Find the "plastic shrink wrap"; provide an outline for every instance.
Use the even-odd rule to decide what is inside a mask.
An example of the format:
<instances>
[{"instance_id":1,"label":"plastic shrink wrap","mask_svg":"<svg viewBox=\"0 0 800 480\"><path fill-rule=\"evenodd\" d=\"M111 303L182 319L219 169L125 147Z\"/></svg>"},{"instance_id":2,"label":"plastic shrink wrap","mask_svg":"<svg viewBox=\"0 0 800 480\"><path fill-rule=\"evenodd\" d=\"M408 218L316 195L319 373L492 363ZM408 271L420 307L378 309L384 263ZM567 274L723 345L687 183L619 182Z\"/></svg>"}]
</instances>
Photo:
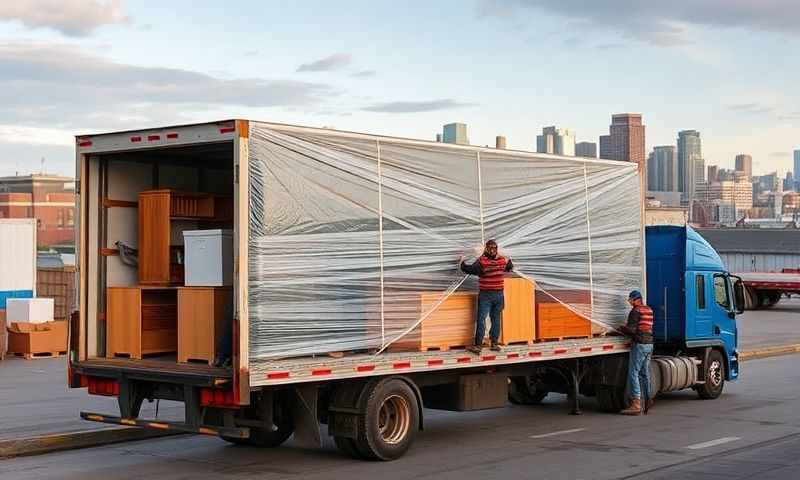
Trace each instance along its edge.
<instances>
[{"instance_id":1,"label":"plastic shrink wrap","mask_svg":"<svg viewBox=\"0 0 800 480\"><path fill-rule=\"evenodd\" d=\"M520 276L535 281L537 291L606 329L623 323L627 312L626 297L629 290L643 288L640 182L636 164L479 148L252 122L249 143L250 212L248 266L249 356L253 360L343 351L383 351L405 338L456 293L477 291L477 281L458 270L458 258L466 254L468 263L481 253L484 240L495 239Z\"/></svg>"}]
</instances>

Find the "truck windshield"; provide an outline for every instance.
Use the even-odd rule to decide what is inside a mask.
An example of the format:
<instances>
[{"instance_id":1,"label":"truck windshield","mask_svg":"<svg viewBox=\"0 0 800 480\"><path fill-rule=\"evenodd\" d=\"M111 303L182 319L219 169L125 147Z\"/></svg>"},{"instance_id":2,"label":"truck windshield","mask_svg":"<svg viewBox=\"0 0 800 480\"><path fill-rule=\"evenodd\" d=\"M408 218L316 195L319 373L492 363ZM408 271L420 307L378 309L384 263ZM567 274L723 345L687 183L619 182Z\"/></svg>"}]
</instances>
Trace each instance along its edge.
<instances>
[{"instance_id":1,"label":"truck windshield","mask_svg":"<svg viewBox=\"0 0 800 480\"><path fill-rule=\"evenodd\" d=\"M714 275L714 291L716 303L718 304L726 310L730 310L730 304L728 288L728 283L725 277L721 275Z\"/></svg>"}]
</instances>

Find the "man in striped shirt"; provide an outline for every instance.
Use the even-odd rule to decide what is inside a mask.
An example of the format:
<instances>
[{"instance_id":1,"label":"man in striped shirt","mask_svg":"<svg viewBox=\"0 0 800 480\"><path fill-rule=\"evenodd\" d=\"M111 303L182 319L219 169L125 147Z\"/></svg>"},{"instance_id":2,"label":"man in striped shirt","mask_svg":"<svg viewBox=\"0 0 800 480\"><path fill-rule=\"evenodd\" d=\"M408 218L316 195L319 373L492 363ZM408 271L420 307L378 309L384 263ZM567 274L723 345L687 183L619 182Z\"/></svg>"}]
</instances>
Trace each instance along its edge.
<instances>
[{"instance_id":1,"label":"man in striped shirt","mask_svg":"<svg viewBox=\"0 0 800 480\"><path fill-rule=\"evenodd\" d=\"M493 240L488 240L485 245L484 253L473 263L468 266L461 257L460 268L465 273L479 276L479 290L474 345L468 347L469 351L477 354L481 352L485 329L485 321L487 314L491 319L490 337L492 351L500 351L501 349L498 343L501 325L502 312L504 307L504 274L514 269L511 260L499 255L497 243Z\"/></svg>"},{"instance_id":2,"label":"man in striped shirt","mask_svg":"<svg viewBox=\"0 0 800 480\"><path fill-rule=\"evenodd\" d=\"M628 301L632 308L629 314L627 323L619 329L632 339L629 361L628 378L628 387L631 398L631 404L619 413L627 415L641 415L643 404L648 407L654 392L650 391L651 382L650 373L650 365L653 349L653 321L654 317L652 309L643 303L643 298L639 291L635 290L629 293Z\"/></svg>"}]
</instances>

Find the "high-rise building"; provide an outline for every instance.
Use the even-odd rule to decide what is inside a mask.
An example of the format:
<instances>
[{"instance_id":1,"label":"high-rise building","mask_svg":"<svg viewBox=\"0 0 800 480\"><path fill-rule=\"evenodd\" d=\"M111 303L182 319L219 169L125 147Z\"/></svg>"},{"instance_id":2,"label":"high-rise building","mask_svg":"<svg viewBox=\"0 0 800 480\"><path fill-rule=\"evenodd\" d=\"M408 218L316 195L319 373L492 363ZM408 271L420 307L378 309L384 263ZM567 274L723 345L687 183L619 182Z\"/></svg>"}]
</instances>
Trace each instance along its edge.
<instances>
[{"instance_id":1,"label":"high-rise building","mask_svg":"<svg viewBox=\"0 0 800 480\"><path fill-rule=\"evenodd\" d=\"M580 142L575 144L575 155L581 157L597 158L597 144L592 142Z\"/></svg>"},{"instance_id":2,"label":"high-rise building","mask_svg":"<svg viewBox=\"0 0 800 480\"><path fill-rule=\"evenodd\" d=\"M715 182L720 180L719 177L719 171L718 166L714 165L708 165L707 168L707 173L706 177L708 182Z\"/></svg>"},{"instance_id":3,"label":"high-rise building","mask_svg":"<svg viewBox=\"0 0 800 480\"><path fill-rule=\"evenodd\" d=\"M783 182L783 190L786 191L790 191L794 190L794 186L795 180L794 182L793 172L789 171L788 171Z\"/></svg>"},{"instance_id":4,"label":"high-rise building","mask_svg":"<svg viewBox=\"0 0 800 480\"><path fill-rule=\"evenodd\" d=\"M793 153L793 162L794 170L793 170L795 182L796 183L795 188L796 191L800 191L800 149L796 149Z\"/></svg>"},{"instance_id":5,"label":"high-rise building","mask_svg":"<svg viewBox=\"0 0 800 480\"><path fill-rule=\"evenodd\" d=\"M462 123L450 123L443 126L443 142L464 145L468 145L469 143L467 132L467 125Z\"/></svg>"},{"instance_id":6,"label":"high-rise building","mask_svg":"<svg viewBox=\"0 0 800 480\"><path fill-rule=\"evenodd\" d=\"M537 136L537 153L544 153L571 156L575 156L575 139L574 132L567 129L556 128L555 126L551 126L543 128L543 134Z\"/></svg>"},{"instance_id":7,"label":"high-rise building","mask_svg":"<svg viewBox=\"0 0 800 480\"><path fill-rule=\"evenodd\" d=\"M743 172L746 177L752 177L752 156L747 154L738 154L735 158L735 171Z\"/></svg>"},{"instance_id":8,"label":"high-rise building","mask_svg":"<svg viewBox=\"0 0 800 480\"><path fill-rule=\"evenodd\" d=\"M678 185L679 191L683 192L683 200L688 203L692 201L696 183L704 183L705 169L701 146L700 133L695 130L685 130L679 132L678 139L678 174L679 180Z\"/></svg>"},{"instance_id":9,"label":"high-rise building","mask_svg":"<svg viewBox=\"0 0 800 480\"><path fill-rule=\"evenodd\" d=\"M495 148L498 149L506 149L506 144L507 144L505 136L496 136L496 144Z\"/></svg>"},{"instance_id":10,"label":"high-rise building","mask_svg":"<svg viewBox=\"0 0 800 480\"><path fill-rule=\"evenodd\" d=\"M656 146L649 156L647 164L648 190L655 191L677 191L677 158L675 146Z\"/></svg>"},{"instance_id":11,"label":"high-rise building","mask_svg":"<svg viewBox=\"0 0 800 480\"><path fill-rule=\"evenodd\" d=\"M612 115L612 122L609 128L609 135L600 137L600 158L614 160L635 162L641 165L645 162L645 127L642 122L642 114L623 113Z\"/></svg>"}]
</instances>

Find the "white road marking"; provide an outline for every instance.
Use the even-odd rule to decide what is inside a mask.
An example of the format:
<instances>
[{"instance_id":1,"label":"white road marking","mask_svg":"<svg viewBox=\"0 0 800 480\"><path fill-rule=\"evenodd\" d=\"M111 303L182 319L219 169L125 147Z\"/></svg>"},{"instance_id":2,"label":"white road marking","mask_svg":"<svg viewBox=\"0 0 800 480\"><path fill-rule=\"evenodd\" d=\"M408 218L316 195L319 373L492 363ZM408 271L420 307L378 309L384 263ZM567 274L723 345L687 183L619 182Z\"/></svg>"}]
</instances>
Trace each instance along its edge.
<instances>
[{"instance_id":1,"label":"white road marking","mask_svg":"<svg viewBox=\"0 0 800 480\"><path fill-rule=\"evenodd\" d=\"M587 430L584 428L579 428L575 429L572 429L552 432L543 434L535 435L528 437L534 439L545 438L560 435L574 433L583 431Z\"/></svg>"},{"instance_id":2,"label":"white road marking","mask_svg":"<svg viewBox=\"0 0 800 480\"><path fill-rule=\"evenodd\" d=\"M695 450L707 448L731 442L736 441L742 439L739 437L723 437L721 438L705 442L694 444L688 446L685 448Z\"/></svg>"}]
</instances>

